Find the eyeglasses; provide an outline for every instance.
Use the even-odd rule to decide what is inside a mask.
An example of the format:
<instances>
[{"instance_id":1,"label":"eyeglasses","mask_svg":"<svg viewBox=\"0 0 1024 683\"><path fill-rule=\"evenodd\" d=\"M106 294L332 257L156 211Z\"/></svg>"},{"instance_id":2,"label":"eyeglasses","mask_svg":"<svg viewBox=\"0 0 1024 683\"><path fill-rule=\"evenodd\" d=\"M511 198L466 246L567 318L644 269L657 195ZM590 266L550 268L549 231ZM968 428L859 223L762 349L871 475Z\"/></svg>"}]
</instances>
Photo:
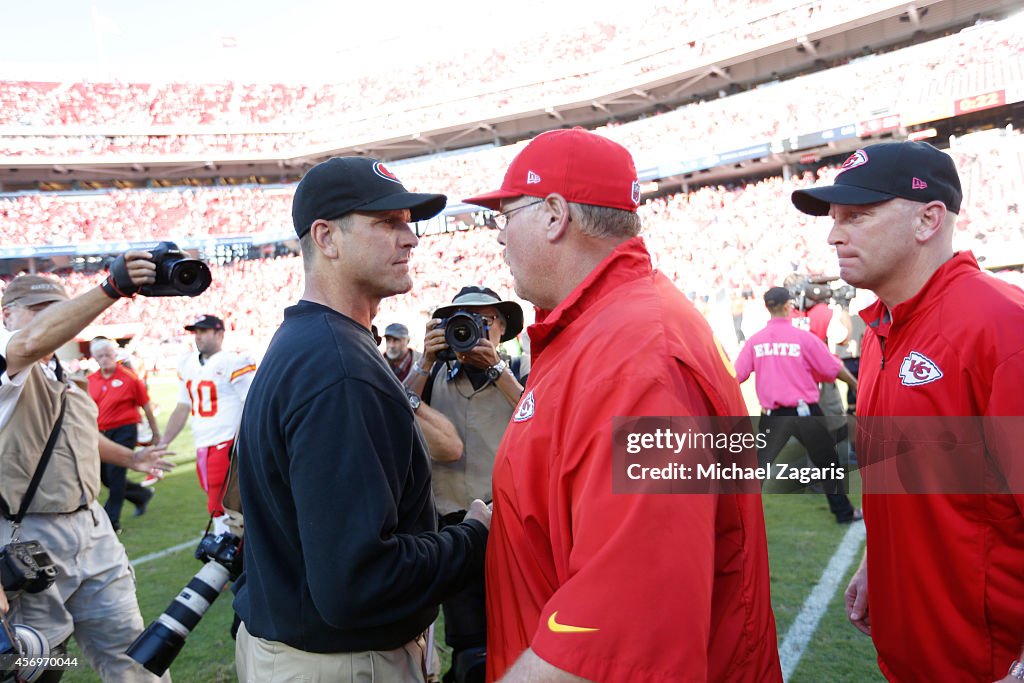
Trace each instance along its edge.
<instances>
[{"instance_id":1,"label":"eyeglasses","mask_svg":"<svg viewBox=\"0 0 1024 683\"><path fill-rule=\"evenodd\" d=\"M503 231L506 227L509 220L509 216L514 212L543 202L545 200L541 199L508 210L504 212L498 212L491 215L496 230Z\"/></svg>"}]
</instances>

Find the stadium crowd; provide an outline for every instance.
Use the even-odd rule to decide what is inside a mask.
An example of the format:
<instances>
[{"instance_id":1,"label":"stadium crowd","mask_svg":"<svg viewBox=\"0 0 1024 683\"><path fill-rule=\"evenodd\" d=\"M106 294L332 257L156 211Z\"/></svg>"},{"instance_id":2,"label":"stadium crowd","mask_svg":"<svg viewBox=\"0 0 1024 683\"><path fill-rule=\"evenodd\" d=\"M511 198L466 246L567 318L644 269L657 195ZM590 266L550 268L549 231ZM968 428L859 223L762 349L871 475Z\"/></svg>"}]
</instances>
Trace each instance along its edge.
<instances>
[{"instance_id":1,"label":"stadium crowd","mask_svg":"<svg viewBox=\"0 0 1024 683\"><path fill-rule=\"evenodd\" d=\"M634 35L624 27L603 25L569 41L549 41L557 47L587 44L597 56L617 54L618 64L601 68L579 65L571 55L554 55L532 43L522 54L508 55L493 50L463 61L401 73L400 81L367 76L356 83L294 86L233 84L207 85L97 84L97 96L86 96L92 84L0 83L0 112L9 112L7 120L0 118L0 157L129 156L297 153L301 150L373 141L520 111L528 111L612 92L618 84L683 72L693 64L670 62L645 66L649 60L632 60L608 50L620 33ZM954 98L997 90L1022 80L1024 49L1020 17L976 26L966 31L889 53L868 56L830 70L797 79L770 84L745 93L688 105L654 118L601 131L634 150L641 167L655 154L681 153L691 157L871 118L879 111L902 112L947 106ZM769 13L766 19L787 24L813 16L840 16L851 3L802 4L789 11ZM510 63L529 73L534 61L547 67L533 79L501 89L480 77L507 73ZM458 74L470 68L475 78L455 77L442 81L459 91L423 85L428 74ZM687 13L688 2L657 15L658 26L676 26ZM737 36L725 31L720 49L734 52ZM743 40L759 24L742 15ZM550 74L550 64L567 64L572 75ZM481 83L482 92L467 95L462 86L467 82ZM429 99L400 100L399 95L429 92ZM677 50L659 50L650 59L669 59ZM643 41L629 41L650 50L655 48ZM730 84L718 79L724 95Z\"/></svg>"},{"instance_id":2,"label":"stadium crowd","mask_svg":"<svg viewBox=\"0 0 1024 683\"><path fill-rule=\"evenodd\" d=\"M308 124L323 117L322 104L335 116L350 114L358 107L371 110L378 106L398 104L407 109L420 106L426 91L430 100L447 102L465 99L465 84L475 82L477 90L491 95L518 88L524 81L531 84L590 73L649 56L654 65L644 64L647 70L657 68L657 61L672 55L680 65L721 49L735 49L736 43L806 28L808 21L837 21L898 3L891 0L824 2L793 0L720 1L708 12L706 3L691 0L677 3L641 3L635 12L617 16L614 24L586 16L559 27L556 32L535 33L519 41L503 41L486 50L465 48L438 61L427 61L400 72L385 70L374 60L359 61L349 80L319 88L308 85L233 83L49 83L17 81L0 82L0 125L39 126L182 126L187 125L236 126ZM551 74L552 64L561 65L562 74Z\"/></svg>"},{"instance_id":3,"label":"stadium crowd","mask_svg":"<svg viewBox=\"0 0 1024 683\"><path fill-rule=\"evenodd\" d=\"M727 339L730 296L737 291L762 292L791 273L833 273L835 256L820 232L824 227L793 210L787 198L792 190L832 179L835 169L827 167L817 172L725 186L709 186L652 199L641 208L645 237L657 266L702 307ZM238 347L259 354L280 321L281 311L300 296L302 262L295 256L211 265L215 282L202 298L136 299L108 310L98 323L142 322L148 335L164 346L149 350L153 357L174 358L189 345L181 326L200 312L222 315ZM1019 210L1019 198L1024 195L1024 135L997 130L965 137L951 151L964 179L966 200L958 222L957 246L989 259L1024 257L1024 219ZM117 193L129 197L141 194L150 200L120 211L111 203L76 209L86 215L102 205L115 213L100 214L90 223L106 230L89 237L129 236L136 238L200 233L203 225L217 224L221 233L240 233L288 225L289 192L270 196L268 190L253 189L199 190L183 193ZM384 324L402 321L418 336L429 313L465 281L488 282L500 292L512 294L512 284L493 231L482 229L461 229L422 237L411 261L415 286L411 293L385 300L377 319ZM95 284L96 274L69 274L69 292L79 292ZM195 206L166 208L153 197L191 197ZM10 235L26 223L8 218L4 228ZM59 214L54 226L66 225L68 214ZM149 220L130 220L132 214L150 216ZM465 215L451 222L465 227ZM44 207L38 215L46 216L52 207ZM435 184L421 189L445 189Z\"/></svg>"}]
</instances>

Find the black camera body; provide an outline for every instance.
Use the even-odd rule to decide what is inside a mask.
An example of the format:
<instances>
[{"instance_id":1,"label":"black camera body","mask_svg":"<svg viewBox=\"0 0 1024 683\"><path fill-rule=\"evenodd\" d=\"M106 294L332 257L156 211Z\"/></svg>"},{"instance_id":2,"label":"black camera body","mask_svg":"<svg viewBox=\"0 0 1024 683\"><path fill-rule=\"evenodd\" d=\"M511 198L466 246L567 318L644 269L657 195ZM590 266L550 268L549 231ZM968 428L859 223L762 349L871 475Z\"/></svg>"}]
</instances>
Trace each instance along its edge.
<instances>
[{"instance_id":1,"label":"black camera body","mask_svg":"<svg viewBox=\"0 0 1024 683\"><path fill-rule=\"evenodd\" d=\"M0 549L0 582L5 592L16 592L39 593L52 585L57 575L57 570L48 554L38 541L26 541L9 544Z\"/></svg>"},{"instance_id":2,"label":"black camera body","mask_svg":"<svg viewBox=\"0 0 1024 683\"><path fill-rule=\"evenodd\" d=\"M208 532L200 542L195 552L195 558L205 563L212 561L216 562L228 570L231 582L235 580L240 576L242 569L241 541L238 537L230 533L224 533L218 536Z\"/></svg>"},{"instance_id":3,"label":"black camera body","mask_svg":"<svg viewBox=\"0 0 1024 683\"><path fill-rule=\"evenodd\" d=\"M445 331L445 340L449 347L438 352L437 359L443 361L454 361L457 353L465 353L473 349L481 339L486 337L489 331L489 325L481 314L468 311L459 311L447 318L441 320L435 329L442 327Z\"/></svg>"},{"instance_id":4,"label":"black camera body","mask_svg":"<svg viewBox=\"0 0 1024 683\"><path fill-rule=\"evenodd\" d=\"M212 275L207 264L200 260L191 258L173 242L163 241L150 251L152 260L156 265L156 283L139 288L139 293L148 297L185 296L194 297L204 292L212 282Z\"/></svg>"},{"instance_id":5,"label":"black camera body","mask_svg":"<svg viewBox=\"0 0 1024 683\"><path fill-rule=\"evenodd\" d=\"M856 288L838 279L826 280L817 280L795 275L787 279L786 288L791 292L796 310L805 311L820 303L832 302L846 309L856 294Z\"/></svg>"}]
</instances>

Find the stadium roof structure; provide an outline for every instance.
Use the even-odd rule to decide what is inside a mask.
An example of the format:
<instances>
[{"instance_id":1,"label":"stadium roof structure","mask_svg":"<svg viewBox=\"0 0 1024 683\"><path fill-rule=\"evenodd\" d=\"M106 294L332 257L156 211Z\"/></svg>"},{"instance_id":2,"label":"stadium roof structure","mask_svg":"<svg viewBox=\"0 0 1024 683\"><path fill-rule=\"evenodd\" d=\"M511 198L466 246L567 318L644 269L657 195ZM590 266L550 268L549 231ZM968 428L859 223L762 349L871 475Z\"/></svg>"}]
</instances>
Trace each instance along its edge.
<instances>
[{"instance_id":1,"label":"stadium roof structure","mask_svg":"<svg viewBox=\"0 0 1024 683\"><path fill-rule=\"evenodd\" d=\"M364 120L339 123L316 129L317 137L330 142L303 145L269 158L266 153L215 153L99 157L67 156L37 157L0 157L0 187L35 182L59 182L119 179L159 181L192 178L265 177L283 181L297 178L306 168L332 155L353 154L395 160L480 145L505 144L532 137L545 130L574 125L589 127L659 113L701 97L715 96L787 75L801 73L826 63L861 56L868 45L873 49L908 42L924 32L934 34L972 23L979 14L1006 12L1021 7L1018 0L917 0L910 4L900 0L877 0L861 15L830 25L809 23L745 42L728 57L708 60L697 66L680 67L673 62L670 47L648 57L652 68L636 62L610 66L604 71L587 75L583 88L567 101L524 107L420 131L401 124L401 112L376 111L363 114ZM673 160L674 165L656 166L653 174L681 175L707 167L731 168L756 162L777 168L819 147L831 155L845 151L839 142L845 127L859 123L851 121L825 131L804 131L779 141L737 141L738 150L725 150L700 160ZM48 131L54 135L178 135L198 132L193 129L62 129ZM459 101L441 101L420 106L458 109ZM0 136L29 133L0 127ZM202 134L225 134L231 131L202 128ZM516 88L506 88L492 96L515 94ZM466 98L487 97L486 93L472 92Z\"/></svg>"}]
</instances>

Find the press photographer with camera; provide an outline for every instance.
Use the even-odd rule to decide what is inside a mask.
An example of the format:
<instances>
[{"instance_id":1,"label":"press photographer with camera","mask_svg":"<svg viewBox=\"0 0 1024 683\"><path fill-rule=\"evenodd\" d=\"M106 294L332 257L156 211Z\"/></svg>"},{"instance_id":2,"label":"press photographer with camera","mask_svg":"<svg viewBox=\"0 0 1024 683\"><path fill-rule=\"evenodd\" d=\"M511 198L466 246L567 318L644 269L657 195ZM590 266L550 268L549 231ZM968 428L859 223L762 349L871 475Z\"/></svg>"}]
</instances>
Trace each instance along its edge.
<instances>
[{"instance_id":1,"label":"press photographer with camera","mask_svg":"<svg viewBox=\"0 0 1024 683\"><path fill-rule=\"evenodd\" d=\"M156 678L123 654L125 650L144 626L136 598L134 578L127 555L97 497L100 486L100 461L144 472L171 470L172 464L161 457L166 452L155 447L133 451L102 436L97 428L97 407L86 391L70 381L54 353L120 298L140 292L159 292L166 282L167 271L159 269L151 252L128 252L116 258L104 283L72 299L57 280L35 275L19 275L6 286L2 298L4 330L0 330L0 508L7 522L0 522L0 547L10 551L19 542L37 542L56 570L51 586L3 584L10 597L10 621L36 628L47 638L52 652L61 653L73 632L86 658L105 681L150 681ZM62 672L53 670L38 680L57 681Z\"/></svg>"},{"instance_id":2,"label":"press photographer with camera","mask_svg":"<svg viewBox=\"0 0 1024 683\"><path fill-rule=\"evenodd\" d=\"M516 337L523 327L523 312L518 303L502 300L493 290L480 286L462 287L450 305L437 308L427 324L423 356L406 383L427 404L438 411L454 424L463 445L462 456L453 462L441 462L432 451L432 486L441 526L461 523L473 498L490 499L495 454L523 390L508 361L499 354L498 344ZM482 682L486 633L484 578L482 572L470 584L443 604L446 642L452 649L452 666L445 680L460 683Z\"/></svg>"}]
</instances>

